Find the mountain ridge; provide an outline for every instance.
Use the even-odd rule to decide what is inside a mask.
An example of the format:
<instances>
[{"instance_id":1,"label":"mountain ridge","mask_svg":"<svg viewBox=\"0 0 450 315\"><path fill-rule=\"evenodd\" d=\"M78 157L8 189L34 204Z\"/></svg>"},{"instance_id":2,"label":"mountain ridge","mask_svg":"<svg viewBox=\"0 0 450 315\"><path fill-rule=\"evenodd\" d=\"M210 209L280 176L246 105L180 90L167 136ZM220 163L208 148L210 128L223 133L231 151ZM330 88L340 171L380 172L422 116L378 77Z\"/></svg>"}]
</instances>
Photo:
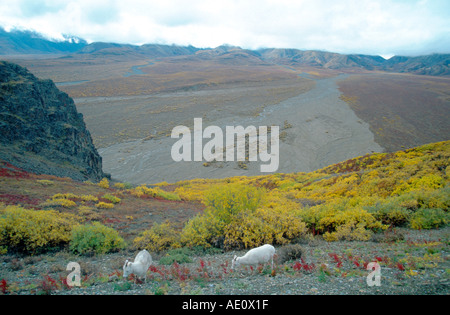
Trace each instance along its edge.
<instances>
[{"instance_id":1,"label":"mountain ridge","mask_svg":"<svg viewBox=\"0 0 450 315\"><path fill-rule=\"evenodd\" d=\"M252 63L272 63L292 66L301 65L336 70L360 69L371 71L375 70L402 73L410 73L422 75L445 76L450 75L450 54L433 54L421 56L395 56L387 60L380 56L359 54L343 54L318 50L303 50L292 48L266 48L254 50L244 49L240 47L228 45L222 45L215 48L198 48L191 46L186 46L155 44L146 44L140 45L99 42L88 43L84 40L79 38L66 36L66 40L61 42L52 41L37 33L30 31L16 31L7 32L0 28L0 55L37 54L69 54L73 56L89 55L94 56L108 56L112 55L127 58L157 58L191 56L208 59L219 58L220 62L241 64Z\"/></svg>"},{"instance_id":2,"label":"mountain ridge","mask_svg":"<svg viewBox=\"0 0 450 315\"><path fill-rule=\"evenodd\" d=\"M16 30L12 30L8 32L0 26L0 44L1 50L0 55L40 54L62 54L75 52L87 45L86 41L78 37L64 35L64 40L56 41L58 40L50 40L43 35L33 31L25 30L27 31Z\"/></svg>"}]
</instances>

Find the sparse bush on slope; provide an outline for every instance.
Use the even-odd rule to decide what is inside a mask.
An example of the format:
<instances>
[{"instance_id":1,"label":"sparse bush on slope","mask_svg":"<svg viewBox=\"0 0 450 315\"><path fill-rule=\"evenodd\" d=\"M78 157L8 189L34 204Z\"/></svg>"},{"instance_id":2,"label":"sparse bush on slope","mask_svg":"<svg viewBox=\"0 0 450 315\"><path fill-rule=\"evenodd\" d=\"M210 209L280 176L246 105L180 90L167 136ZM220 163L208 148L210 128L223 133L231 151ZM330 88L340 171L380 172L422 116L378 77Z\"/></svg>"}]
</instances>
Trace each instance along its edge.
<instances>
[{"instance_id":1,"label":"sparse bush on slope","mask_svg":"<svg viewBox=\"0 0 450 315\"><path fill-rule=\"evenodd\" d=\"M160 224L156 223L152 227L152 228L143 232L137 237L133 241L134 246L139 249L146 249L149 251L153 251L158 252L173 248L179 247L179 233L175 230L170 222L168 221Z\"/></svg>"}]
</instances>

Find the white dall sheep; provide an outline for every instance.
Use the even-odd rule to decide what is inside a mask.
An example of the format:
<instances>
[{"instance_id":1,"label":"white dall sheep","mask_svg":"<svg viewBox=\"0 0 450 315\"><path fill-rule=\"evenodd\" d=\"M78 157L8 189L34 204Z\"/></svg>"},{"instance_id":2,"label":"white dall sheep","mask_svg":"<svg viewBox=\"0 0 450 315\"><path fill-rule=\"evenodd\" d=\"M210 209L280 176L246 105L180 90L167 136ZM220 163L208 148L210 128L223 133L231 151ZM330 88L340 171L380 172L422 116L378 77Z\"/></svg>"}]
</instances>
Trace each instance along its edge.
<instances>
[{"instance_id":1,"label":"white dall sheep","mask_svg":"<svg viewBox=\"0 0 450 315\"><path fill-rule=\"evenodd\" d=\"M273 270L273 257L275 253L275 249L272 245L266 244L256 248L254 248L249 251L242 257L238 257L235 255L232 261L232 265L231 269L233 270L241 265L257 265L261 263L263 264L271 260Z\"/></svg>"},{"instance_id":2,"label":"white dall sheep","mask_svg":"<svg viewBox=\"0 0 450 315\"><path fill-rule=\"evenodd\" d=\"M137 277L142 278L146 281L147 272L149 268L152 263L152 258L150 254L147 250L143 249L145 250L140 251L135 258L134 262L130 262L129 260L126 260L124 265L123 268L123 277L126 278L131 274L133 274ZM136 278L135 281L136 283Z\"/></svg>"}]
</instances>

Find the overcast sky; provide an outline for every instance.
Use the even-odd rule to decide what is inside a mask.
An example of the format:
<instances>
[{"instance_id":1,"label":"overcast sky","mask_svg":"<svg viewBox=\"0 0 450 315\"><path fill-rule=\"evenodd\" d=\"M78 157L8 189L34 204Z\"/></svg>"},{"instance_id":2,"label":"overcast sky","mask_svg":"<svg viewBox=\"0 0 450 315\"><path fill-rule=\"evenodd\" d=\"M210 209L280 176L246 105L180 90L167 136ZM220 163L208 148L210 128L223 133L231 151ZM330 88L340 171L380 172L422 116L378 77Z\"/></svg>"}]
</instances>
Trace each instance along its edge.
<instances>
[{"instance_id":1,"label":"overcast sky","mask_svg":"<svg viewBox=\"0 0 450 315\"><path fill-rule=\"evenodd\" d=\"M323 50L342 53L359 53L388 56L397 55L415 55L433 53L450 53L450 0L259 0L56 0L0 0L0 25L8 30L14 27L34 30L58 39L63 34L75 35L90 41L102 41L137 44L152 43L191 45L198 47L216 47L224 43L251 49L267 47Z\"/></svg>"}]
</instances>

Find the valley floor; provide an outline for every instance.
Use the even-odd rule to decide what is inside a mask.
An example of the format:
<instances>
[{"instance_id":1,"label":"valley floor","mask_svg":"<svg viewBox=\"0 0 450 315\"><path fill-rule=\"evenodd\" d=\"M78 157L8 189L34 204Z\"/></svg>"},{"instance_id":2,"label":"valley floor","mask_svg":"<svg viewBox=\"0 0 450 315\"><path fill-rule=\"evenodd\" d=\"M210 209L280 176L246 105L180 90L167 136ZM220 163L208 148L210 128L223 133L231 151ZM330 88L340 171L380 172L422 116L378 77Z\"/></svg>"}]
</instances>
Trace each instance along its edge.
<instances>
[{"instance_id":1,"label":"valley floor","mask_svg":"<svg viewBox=\"0 0 450 315\"><path fill-rule=\"evenodd\" d=\"M281 139L279 153L280 162L277 172L284 173L312 171L353 157L375 152L382 152L383 148L374 141L374 137L367 124L358 118L346 102L340 99L341 95L336 82L346 78L347 74L331 78L314 79L315 87L277 103L265 106L261 103L256 103L258 99L247 97L237 98L225 108L205 107L203 115L203 128L210 126L219 126L225 132L225 126L280 126ZM215 162L206 165L202 162L174 162L171 156L171 147L178 139L170 139L170 128L164 136L141 140L119 142L106 147L98 148L103 158L104 170L120 181L138 184L146 183L171 182L196 178L223 178L233 176L252 176L261 174L260 165L269 162L246 162L244 167L233 161ZM199 104L213 99L222 102L230 95L255 95L261 92L261 87L236 87L223 89L168 93L145 98L141 96L135 99L76 99L78 109L92 119L95 108L90 104L95 100L98 109L98 102L110 103L110 107L123 106L124 102L133 103L136 108L145 104L161 104L179 99L184 102L191 99L200 99ZM179 114L184 118L184 124L192 129L193 121L200 113L188 106L177 110L166 108L171 120L179 120ZM154 125L163 124L170 127L173 121L163 118L164 108L159 110L152 119L160 119ZM88 126L95 136L98 125L87 117Z\"/></svg>"}]
</instances>

